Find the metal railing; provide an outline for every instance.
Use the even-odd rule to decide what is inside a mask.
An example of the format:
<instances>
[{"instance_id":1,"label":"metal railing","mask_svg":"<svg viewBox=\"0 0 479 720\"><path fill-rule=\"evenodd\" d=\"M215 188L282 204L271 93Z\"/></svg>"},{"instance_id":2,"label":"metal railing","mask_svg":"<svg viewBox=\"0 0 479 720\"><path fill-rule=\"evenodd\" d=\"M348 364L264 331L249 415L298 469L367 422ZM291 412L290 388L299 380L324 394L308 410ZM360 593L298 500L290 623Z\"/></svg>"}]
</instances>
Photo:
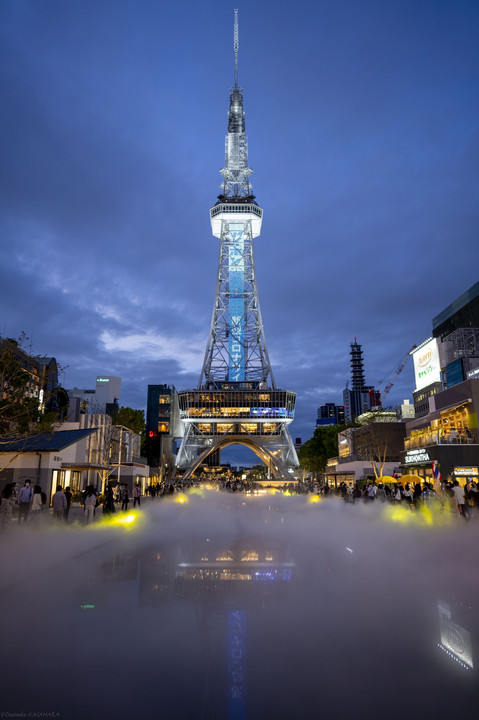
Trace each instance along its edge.
<instances>
[{"instance_id":1,"label":"metal railing","mask_svg":"<svg viewBox=\"0 0 479 720\"><path fill-rule=\"evenodd\" d=\"M465 445L478 444L479 442L477 429L469 429L461 431L447 431L439 430L432 430L428 432L424 432L418 435L408 437L405 441L405 450L411 450L433 445Z\"/></svg>"}]
</instances>

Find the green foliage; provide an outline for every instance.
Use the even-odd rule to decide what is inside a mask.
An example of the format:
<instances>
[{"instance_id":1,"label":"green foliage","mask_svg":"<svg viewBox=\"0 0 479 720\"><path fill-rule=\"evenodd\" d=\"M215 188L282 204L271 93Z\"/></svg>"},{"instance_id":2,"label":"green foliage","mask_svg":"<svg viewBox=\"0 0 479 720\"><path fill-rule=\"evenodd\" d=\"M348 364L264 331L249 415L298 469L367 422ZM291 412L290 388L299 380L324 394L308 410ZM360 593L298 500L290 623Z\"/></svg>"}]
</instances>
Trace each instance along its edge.
<instances>
[{"instance_id":1,"label":"green foliage","mask_svg":"<svg viewBox=\"0 0 479 720\"><path fill-rule=\"evenodd\" d=\"M141 439L144 439L145 435L145 418L143 410L137 410L127 407L120 407L114 421L115 425L121 425L140 435Z\"/></svg>"},{"instance_id":2,"label":"green foliage","mask_svg":"<svg viewBox=\"0 0 479 720\"><path fill-rule=\"evenodd\" d=\"M32 392L30 386L31 376L27 368L22 365L22 344L26 339L23 334L19 340L0 340L0 436L23 435L44 432L51 432L56 418L53 413L42 414L38 409L39 401L37 396L31 396Z\"/></svg>"},{"instance_id":3,"label":"green foliage","mask_svg":"<svg viewBox=\"0 0 479 720\"><path fill-rule=\"evenodd\" d=\"M299 450L298 455L301 467L308 471L316 473L324 473L327 466L328 459L338 456L338 433L345 429L346 426L320 426L316 427L312 438L303 444Z\"/></svg>"}]
</instances>

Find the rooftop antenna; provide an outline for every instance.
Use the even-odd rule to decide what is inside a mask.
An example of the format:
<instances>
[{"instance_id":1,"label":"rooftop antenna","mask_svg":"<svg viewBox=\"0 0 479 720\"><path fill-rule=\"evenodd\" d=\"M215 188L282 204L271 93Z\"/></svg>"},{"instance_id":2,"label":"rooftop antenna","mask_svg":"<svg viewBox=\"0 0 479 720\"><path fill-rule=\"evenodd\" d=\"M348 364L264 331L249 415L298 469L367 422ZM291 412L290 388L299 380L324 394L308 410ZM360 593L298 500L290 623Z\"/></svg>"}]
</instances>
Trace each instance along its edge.
<instances>
[{"instance_id":1,"label":"rooftop antenna","mask_svg":"<svg viewBox=\"0 0 479 720\"><path fill-rule=\"evenodd\" d=\"M238 9L234 9L234 42L235 64L235 88L238 88L238 53L239 41L238 18Z\"/></svg>"}]
</instances>

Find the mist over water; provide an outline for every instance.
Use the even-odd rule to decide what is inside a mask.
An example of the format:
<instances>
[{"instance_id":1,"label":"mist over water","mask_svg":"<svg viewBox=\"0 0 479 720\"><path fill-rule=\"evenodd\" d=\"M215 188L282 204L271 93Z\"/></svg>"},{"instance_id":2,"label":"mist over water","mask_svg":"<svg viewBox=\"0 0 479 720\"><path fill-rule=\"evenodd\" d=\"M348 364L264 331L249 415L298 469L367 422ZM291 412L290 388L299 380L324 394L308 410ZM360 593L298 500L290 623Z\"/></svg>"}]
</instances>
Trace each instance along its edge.
<instances>
[{"instance_id":1,"label":"mist over water","mask_svg":"<svg viewBox=\"0 0 479 720\"><path fill-rule=\"evenodd\" d=\"M479 518L466 523L457 517L444 525L387 517L381 503L349 505L333 498L314 505L306 496L247 497L241 494L203 491L187 495L183 503L170 500L149 502L131 524L101 523L88 527L13 527L0 546L2 610L0 627L3 669L0 684L0 711L7 713L49 713L62 719L113 718L267 719L272 718L385 718L424 717L445 718L477 708L479 647L477 546L479 533ZM448 636L457 653L446 653Z\"/></svg>"}]
</instances>

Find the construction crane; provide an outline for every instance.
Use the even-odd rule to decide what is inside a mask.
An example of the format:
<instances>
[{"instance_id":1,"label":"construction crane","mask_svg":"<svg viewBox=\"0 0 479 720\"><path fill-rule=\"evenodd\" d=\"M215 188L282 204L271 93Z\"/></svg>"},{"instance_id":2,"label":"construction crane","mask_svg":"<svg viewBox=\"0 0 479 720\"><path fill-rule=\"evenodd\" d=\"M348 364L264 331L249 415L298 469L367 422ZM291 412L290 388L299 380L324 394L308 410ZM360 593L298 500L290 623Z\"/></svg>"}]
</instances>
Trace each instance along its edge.
<instances>
[{"instance_id":1,"label":"construction crane","mask_svg":"<svg viewBox=\"0 0 479 720\"><path fill-rule=\"evenodd\" d=\"M394 373L390 381L384 388L381 392L381 405L391 389L407 363L408 358L411 353L416 347L415 343L405 355ZM380 385L385 381L381 380L378 384L378 390Z\"/></svg>"}]
</instances>

